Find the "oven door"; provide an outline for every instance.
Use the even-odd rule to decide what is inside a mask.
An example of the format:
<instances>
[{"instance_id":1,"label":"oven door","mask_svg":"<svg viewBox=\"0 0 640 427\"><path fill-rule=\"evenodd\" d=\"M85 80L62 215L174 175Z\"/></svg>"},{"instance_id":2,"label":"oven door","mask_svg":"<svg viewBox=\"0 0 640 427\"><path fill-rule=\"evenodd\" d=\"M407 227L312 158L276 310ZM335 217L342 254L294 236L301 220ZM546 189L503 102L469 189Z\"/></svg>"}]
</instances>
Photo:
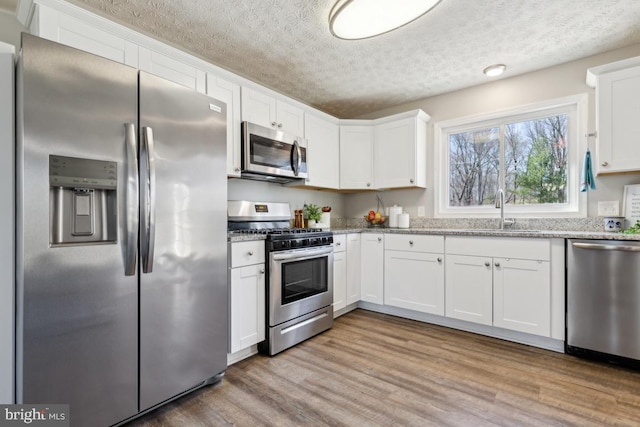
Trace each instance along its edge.
<instances>
[{"instance_id":1,"label":"oven door","mask_svg":"<svg viewBox=\"0 0 640 427\"><path fill-rule=\"evenodd\" d=\"M242 122L242 130L243 172L247 172L293 178L308 178L307 165L306 140L288 135L282 132L247 122Z\"/></svg>"},{"instance_id":2,"label":"oven door","mask_svg":"<svg viewBox=\"0 0 640 427\"><path fill-rule=\"evenodd\" d=\"M333 300L333 251L332 246L273 252L269 256L269 286L268 293L269 315L269 326L274 326L332 304Z\"/></svg>"}]
</instances>

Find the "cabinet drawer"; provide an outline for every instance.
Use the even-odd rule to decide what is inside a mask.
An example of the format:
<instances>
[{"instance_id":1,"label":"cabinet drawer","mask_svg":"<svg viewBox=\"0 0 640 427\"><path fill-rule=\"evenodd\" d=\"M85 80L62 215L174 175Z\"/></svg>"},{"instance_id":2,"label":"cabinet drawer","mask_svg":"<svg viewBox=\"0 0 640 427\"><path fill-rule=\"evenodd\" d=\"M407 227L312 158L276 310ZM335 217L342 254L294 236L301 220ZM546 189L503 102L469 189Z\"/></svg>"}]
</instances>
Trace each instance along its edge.
<instances>
[{"instance_id":1,"label":"cabinet drawer","mask_svg":"<svg viewBox=\"0 0 640 427\"><path fill-rule=\"evenodd\" d=\"M334 252L342 252L346 250L346 236L345 234L341 234L339 235L334 235L333 238L333 248Z\"/></svg>"},{"instance_id":2,"label":"cabinet drawer","mask_svg":"<svg viewBox=\"0 0 640 427\"><path fill-rule=\"evenodd\" d=\"M550 240L542 238L533 238L469 237L462 237L452 236L446 238L446 254L454 254L487 257L495 257L519 259L539 260L546 261L550 260Z\"/></svg>"},{"instance_id":3,"label":"cabinet drawer","mask_svg":"<svg viewBox=\"0 0 640 427\"><path fill-rule=\"evenodd\" d=\"M255 264L264 263L265 261L265 248L264 250L265 243L263 239L258 241L237 242L231 243L231 267L233 268Z\"/></svg>"},{"instance_id":4,"label":"cabinet drawer","mask_svg":"<svg viewBox=\"0 0 640 427\"><path fill-rule=\"evenodd\" d=\"M417 235L405 234L385 234L385 250L398 250L414 252L444 253L444 236Z\"/></svg>"}]
</instances>

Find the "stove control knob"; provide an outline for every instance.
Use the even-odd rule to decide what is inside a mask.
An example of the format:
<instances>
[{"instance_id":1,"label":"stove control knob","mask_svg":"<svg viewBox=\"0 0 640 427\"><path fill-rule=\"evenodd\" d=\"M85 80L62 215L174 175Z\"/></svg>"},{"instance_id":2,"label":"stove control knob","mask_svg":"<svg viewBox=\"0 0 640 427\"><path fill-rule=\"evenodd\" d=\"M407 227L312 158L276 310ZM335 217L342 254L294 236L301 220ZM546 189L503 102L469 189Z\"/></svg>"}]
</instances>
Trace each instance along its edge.
<instances>
[{"instance_id":1,"label":"stove control knob","mask_svg":"<svg viewBox=\"0 0 640 427\"><path fill-rule=\"evenodd\" d=\"M281 242L281 248L288 248L290 242L286 240L282 241Z\"/></svg>"},{"instance_id":2,"label":"stove control knob","mask_svg":"<svg viewBox=\"0 0 640 427\"><path fill-rule=\"evenodd\" d=\"M300 242L300 246L310 246L310 242L309 239L301 239Z\"/></svg>"},{"instance_id":3,"label":"stove control knob","mask_svg":"<svg viewBox=\"0 0 640 427\"><path fill-rule=\"evenodd\" d=\"M298 241L294 240L292 240L289 242L289 246L292 248L294 248L298 246Z\"/></svg>"}]
</instances>

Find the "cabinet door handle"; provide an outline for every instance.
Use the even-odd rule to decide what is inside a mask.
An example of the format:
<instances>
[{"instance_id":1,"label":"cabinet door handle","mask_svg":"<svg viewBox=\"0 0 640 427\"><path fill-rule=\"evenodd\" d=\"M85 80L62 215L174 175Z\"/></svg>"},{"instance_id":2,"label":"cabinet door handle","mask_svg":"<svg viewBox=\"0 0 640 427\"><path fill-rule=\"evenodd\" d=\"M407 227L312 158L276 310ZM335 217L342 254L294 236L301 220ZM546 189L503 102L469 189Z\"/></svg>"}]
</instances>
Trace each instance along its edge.
<instances>
[{"instance_id":1,"label":"cabinet door handle","mask_svg":"<svg viewBox=\"0 0 640 427\"><path fill-rule=\"evenodd\" d=\"M602 162L601 165L601 166L605 167L608 166L608 162L604 161L606 162Z\"/></svg>"},{"instance_id":2,"label":"cabinet door handle","mask_svg":"<svg viewBox=\"0 0 640 427\"><path fill-rule=\"evenodd\" d=\"M260 269L259 273L260 271L260 274L264 274L265 272L265 270L264 269Z\"/></svg>"},{"instance_id":3,"label":"cabinet door handle","mask_svg":"<svg viewBox=\"0 0 640 427\"><path fill-rule=\"evenodd\" d=\"M336 242L336 246L341 246L341 242Z\"/></svg>"},{"instance_id":4,"label":"cabinet door handle","mask_svg":"<svg viewBox=\"0 0 640 427\"><path fill-rule=\"evenodd\" d=\"M249 256L253 256L254 254L254 252L253 251L249 251L248 254Z\"/></svg>"},{"instance_id":5,"label":"cabinet door handle","mask_svg":"<svg viewBox=\"0 0 640 427\"><path fill-rule=\"evenodd\" d=\"M442 262L442 258L440 257L438 257L437 260L438 263L441 263Z\"/></svg>"},{"instance_id":6,"label":"cabinet door handle","mask_svg":"<svg viewBox=\"0 0 640 427\"><path fill-rule=\"evenodd\" d=\"M491 266L490 265L490 262L487 261L483 264L487 267Z\"/></svg>"},{"instance_id":7,"label":"cabinet door handle","mask_svg":"<svg viewBox=\"0 0 640 427\"><path fill-rule=\"evenodd\" d=\"M237 167L233 170L238 173L239 172L242 170L238 167Z\"/></svg>"},{"instance_id":8,"label":"cabinet door handle","mask_svg":"<svg viewBox=\"0 0 640 427\"><path fill-rule=\"evenodd\" d=\"M413 240L410 240L409 243L411 245L415 244L414 243Z\"/></svg>"},{"instance_id":9,"label":"cabinet door handle","mask_svg":"<svg viewBox=\"0 0 640 427\"><path fill-rule=\"evenodd\" d=\"M495 264L495 267L500 267L500 263L499 262L495 262L494 266Z\"/></svg>"},{"instance_id":10,"label":"cabinet door handle","mask_svg":"<svg viewBox=\"0 0 640 427\"><path fill-rule=\"evenodd\" d=\"M272 123L271 121L271 126L274 127L276 127L278 123L274 121Z\"/></svg>"},{"instance_id":11,"label":"cabinet door handle","mask_svg":"<svg viewBox=\"0 0 640 427\"><path fill-rule=\"evenodd\" d=\"M370 187L371 184L370 183L366 183L366 186L369 187Z\"/></svg>"},{"instance_id":12,"label":"cabinet door handle","mask_svg":"<svg viewBox=\"0 0 640 427\"><path fill-rule=\"evenodd\" d=\"M414 179L410 179L410 183L413 184L414 183Z\"/></svg>"},{"instance_id":13,"label":"cabinet door handle","mask_svg":"<svg viewBox=\"0 0 640 427\"><path fill-rule=\"evenodd\" d=\"M381 242L383 240L381 239L383 238L379 237L377 238L378 242Z\"/></svg>"},{"instance_id":14,"label":"cabinet door handle","mask_svg":"<svg viewBox=\"0 0 640 427\"><path fill-rule=\"evenodd\" d=\"M282 128L283 127L282 123L278 123L277 126L278 128Z\"/></svg>"}]
</instances>

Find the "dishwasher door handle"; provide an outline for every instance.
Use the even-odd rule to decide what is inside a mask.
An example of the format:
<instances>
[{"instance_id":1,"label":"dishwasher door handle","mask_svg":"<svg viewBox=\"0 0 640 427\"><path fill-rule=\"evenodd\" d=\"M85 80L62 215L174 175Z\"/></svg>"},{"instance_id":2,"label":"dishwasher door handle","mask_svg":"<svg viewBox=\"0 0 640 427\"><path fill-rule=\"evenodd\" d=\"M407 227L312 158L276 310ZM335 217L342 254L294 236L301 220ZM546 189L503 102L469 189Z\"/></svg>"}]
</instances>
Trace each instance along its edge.
<instances>
[{"instance_id":1,"label":"dishwasher door handle","mask_svg":"<svg viewBox=\"0 0 640 427\"><path fill-rule=\"evenodd\" d=\"M640 245L636 246L626 245L619 245L599 244L591 243L573 242L572 245L577 248L586 249L602 250L619 251L636 252L640 252Z\"/></svg>"}]
</instances>

